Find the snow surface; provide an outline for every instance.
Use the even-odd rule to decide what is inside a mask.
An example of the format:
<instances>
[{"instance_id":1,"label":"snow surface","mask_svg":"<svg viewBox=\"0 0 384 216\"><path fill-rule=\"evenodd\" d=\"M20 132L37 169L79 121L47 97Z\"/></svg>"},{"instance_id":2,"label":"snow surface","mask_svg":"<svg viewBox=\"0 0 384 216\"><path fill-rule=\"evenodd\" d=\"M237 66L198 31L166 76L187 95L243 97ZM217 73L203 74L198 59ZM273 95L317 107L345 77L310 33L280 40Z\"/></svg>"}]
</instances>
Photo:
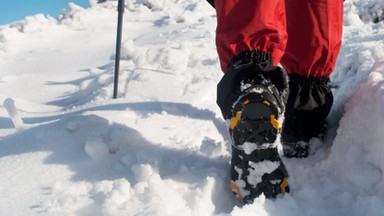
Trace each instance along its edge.
<instances>
[{"instance_id":1,"label":"snow surface","mask_svg":"<svg viewBox=\"0 0 384 216\"><path fill-rule=\"evenodd\" d=\"M112 100L115 38L117 16L115 0L99 4L92 0L90 9L71 4L68 10L56 18L39 15L28 17L21 21L0 26L0 199L0 215L77 215L81 216L154 215L192 215L325 216L373 216L384 215L384 21L382 0L345 0L344 40L337 66L331 78L335 88L335 103L330 116L330 129L325 141L312 140L311 147L312 155L305 159L284 159L290 175L291 193L274 201L261 197L253 204L243 206L234 199L229 188L230 145L225 124L215 103L216 85L222 76L214 43L216 19L214 10L203 0L128 0L124 21L123 59L121 68L118 99Z\"/></svg>"}]
</instances>

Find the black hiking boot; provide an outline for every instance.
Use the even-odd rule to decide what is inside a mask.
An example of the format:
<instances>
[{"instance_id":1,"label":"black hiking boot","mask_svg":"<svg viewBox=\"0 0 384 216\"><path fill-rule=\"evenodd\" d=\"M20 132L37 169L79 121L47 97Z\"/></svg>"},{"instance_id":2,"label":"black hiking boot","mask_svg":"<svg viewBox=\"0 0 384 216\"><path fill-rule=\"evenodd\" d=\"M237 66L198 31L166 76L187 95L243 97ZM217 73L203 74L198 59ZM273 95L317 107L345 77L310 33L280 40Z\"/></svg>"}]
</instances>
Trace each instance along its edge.
<instances>
[{"instance_id":1,"label":"black hiking boot","mask_svg":"<svg viewBox=\"0 0 384 216\"><path fill-rule=\"evenodd\" d=\"M290 158L304 158L309 156L310 150L309 141L313 138L317 138L322 139L327 131L326 118L331 108L333 101L333 97L332 92L328 84L330 79L326 77L307 77L295 75L290 75L290 92L286 106L285 117L283 127L281 141L282 141L284 156Z\"/></svg>"},{"instance_id":2,"label":"black hiking boot","mask_svg":"<svg viewBox=\"0 0 384 216\"><path fill-rule=\"evenodd\" d=\"M272 66L269 61L257 62L254 61L246 55L251 53L246 53L231 64L227 72L221 81L218 86L218 103L225 118L230 121L230 134L232 139L231 186L232 190L237 198L246 203L250 203L262 194L267 198L275 198L289 191L288 180L288 174L280 157L276 141L281 129L282 124L280 120L284 112L286 100L288 95L288 78L285 71L279 67Z\"/></svg>"},{"instance_id":3,"label":"black hiking boot","mask_svg":"<svg viewBox=\"0 0 384 216\"><path fill-rule=\"evenodd\" d=\"M233 117L230 122L230 131L232 139L231 182L231 186L237 198L247 203L251 202L263 193L268 198L276 198L279 194L283 194L288 191L288 174L280 158L277 147L276 140L282 124L278 120L282 113L283 108L276 97L278 94L271 89L275 88L270 82L265 79L260 81L260 85L252 84L236 102L233 109ZM263 79L261 76L257 78Z\"/></svg>"}]
</instances>

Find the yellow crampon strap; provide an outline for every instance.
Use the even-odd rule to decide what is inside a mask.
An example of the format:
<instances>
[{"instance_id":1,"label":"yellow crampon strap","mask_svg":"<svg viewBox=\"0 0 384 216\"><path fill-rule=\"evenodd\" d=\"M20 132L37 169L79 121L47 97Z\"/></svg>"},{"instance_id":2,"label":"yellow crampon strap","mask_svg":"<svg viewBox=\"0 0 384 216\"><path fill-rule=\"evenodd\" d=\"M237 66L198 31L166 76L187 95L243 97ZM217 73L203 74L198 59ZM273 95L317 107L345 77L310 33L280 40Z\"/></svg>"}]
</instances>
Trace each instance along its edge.
<instances>
[{"instance_id":1,"label":"yellow crampon strap","mask_svg":"<svg viewBox=\"0 0 384 216\"><path fill-rule=\"evenodd\" d=\"M281 126L280 122L276 119L275 115L271 114L270 119L270 123L271 121L272 126L278 130L282 127Z\"/></svg>"},{"instance_id":2,"label":"yellow crampon strap","mask_svg":"<svg viewBox=\"0 0 384 216\"><path fill-rule=\"evenodd\" d=\"M284 195L286 191L285 190L285 189L288 185L288 179L286 178L284 178L280 184L280 187L282 195Z\"/></svg>"},{"instance_id":3,"label":"yellow crampon strap","mask_svg":"<svg viewBox=\"0 0 384 216\"><path fill-rule=\"evenodd\" d=\"M241 202L243 199L243 197L240 192L240 189L236 183L232 182L231 181L230 186L233 191L233 192L237 193L235 195L237 199L239 199Z\"/></svg>"},{"instance_id":4,"label":"yellow crampon strap","mask_svg":"<svg viewBox=\"0 0 384 216\"><path fill-rule=\"evenodd\" d=\"M237 112L235 117L231 119L231 121L230 128L233 129L235 128L239 121L241 116L241 111L240 111L238 112Z\"/></svg>"}]
</instances>

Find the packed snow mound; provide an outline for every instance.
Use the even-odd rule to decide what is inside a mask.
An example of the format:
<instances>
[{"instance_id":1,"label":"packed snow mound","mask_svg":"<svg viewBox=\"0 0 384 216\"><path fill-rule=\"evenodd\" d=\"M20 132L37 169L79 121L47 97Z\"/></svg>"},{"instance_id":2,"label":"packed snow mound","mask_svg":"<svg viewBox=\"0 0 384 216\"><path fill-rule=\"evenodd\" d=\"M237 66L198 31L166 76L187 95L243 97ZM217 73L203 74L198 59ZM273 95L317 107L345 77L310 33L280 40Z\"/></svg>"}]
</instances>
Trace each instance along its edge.
<instances>
[{"instance_id":1,"label":"packed snow mound","mask_svg":"<svg viewBox=\"0 0 384 216\"><path fill-rule=\"evenodd\" d=\"M311 140L311 156L305 159L283 159L290 175L291 193L281 199L267 200L262 196L250 205L242 205L235 200L229 187L230 143L225 123L216 104L216 85L222 76L214 43L216 19L214 9L203 0L126 0L118 100L112 100L117 12L117 0L112 0L99 4L91 0L91 8L83 8L71 3L66 11L54 18L39 14L11 24L0 26L0 139L0 192L0 215L94 215L107 216L130 215L201 215L318 216L329 215L374 216L383 215L384 197L384 148L383 144L384 118L384 22L382 18L383 2L379 0L345 0L345 11L343 44L336 68L330 79L334 87L335 102L329 118L329 130L325 140Z\"/></svg>"},{"instance_id":2,"label":"packed snow mound","mask_svg":"<svg viewBox=\"0 0 384 216\"><path fill-rule=\"evenodd\" d=\"M350 9L357 10L359 16L363 22L372 22L377 23L384 20L384 1L376 0L349 0L345 1L345 6Z\"/></svg>"},{"instance_id":3,"label":"packed snow mound","mask_svg":"<svg viewBox=\"0 0 384 216\"><path fill-rule=\"evenodd\" d=\"M384 183L382 180L384 176L384 161L381 159L384 153L384 147L383 143L384 137L383 111L384 103L384 80L383 78L384 70L371 72L367 82L361 85L345 106L345 113L340 122L340 126L338 130L338 134L333 145L329 160L337 163L332 163L333 168L342 176L343 180L348 184L350 188L355 188L357 194L377 194L382 200L383 196ZM366 136L362 136L362 128L366 128L369 130L365 130ZM349 170L344 168L349 166Z\"/></svg>"}]
</instances>

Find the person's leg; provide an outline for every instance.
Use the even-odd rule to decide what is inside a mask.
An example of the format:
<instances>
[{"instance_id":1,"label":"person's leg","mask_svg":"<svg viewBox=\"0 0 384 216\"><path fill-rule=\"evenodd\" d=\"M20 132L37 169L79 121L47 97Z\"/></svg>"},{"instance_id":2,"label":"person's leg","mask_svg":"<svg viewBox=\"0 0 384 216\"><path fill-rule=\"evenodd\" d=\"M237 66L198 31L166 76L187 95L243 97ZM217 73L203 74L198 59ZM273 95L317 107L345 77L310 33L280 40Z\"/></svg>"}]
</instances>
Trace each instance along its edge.
<instances>
[{"instance_id":1,"label":"person's leg","mask_svg":"<svg viewBox=\"0 0 384 216\"><path fill-rule=\"evenodd\" d=\"M284 53L287 42L285 5L284 0L254 0L250 1L240 0L216 0L214 5L216 10L217 18L216 41L216 45L220 60L222 70L225 74L229 62L241 53L245 51L251 51L256 50L260 52L259 59L264 61L265 57L260 55L269 55L272 59L273 65L277 65Z\"/></svg>"},{"instance_id":2,"label":"person's leg","mask_svg":"<svg viewBox=\"0 0 384 216\"><path fill-rule=\"evenodd\" d=\"M276 66L279 62L285 51L288 37L286 31L286 25L285 4L284 0L254 0L250 1L240 0L216 0L214 5L217 13L216 48L219 56L222 70L225 74L218 89L218 97L217 101L225 119L230 119L231 115L230 108L237 98L233 99L233 94L241 94L238 92L234 93L238 88L233 85L239 85L239 74L237 70L231 74L227 71L235 71L233 67L227 68L236 64L261 63Z\"/></svg>"},{"instance_id":3,"label":"person's leg","mask_svg":"<svg viewBox=\"0 0 384 216\"><path fill-rule=\"evenodd\" d=\"M333 98L332 93L328 85L329 77L335 66L341 44L343 20L343 0L286 0L287 26L287 30L289 38L285 53L281 61L282 65L286 69L290 76L290 93L287 105L282 137L283 144L294 143L300 141L308 142L313 137L317 137L321 134L325 120L329 112L333 102ZM304 151L301 156L306 156L308 152Z\"/></svg>"},{"instance_id":4,"label":"person's leg","mask_svg":"<svg viewBox=\"0 0 384 216\"><path fill-rule=\"evenodd\" d=\"M341 43L343 20L343 0L286 0L287 28L289 38L285 53L281 61L282 64L289 74L294 74L306 77L329 77L335 66Z\"/></svg>"},{"instance_id":5,"label":"person's leg","mask_svg":"<svg viewBox=\"0 0 384 216\"><path fill-rule=\"evenodd\" d=\"M225 119L229 121L232 142L231 177L231 186L237 198L245 202L251 202L262 193L268 198L273 198L289 190L287 180L288 175L278 153L275 141L281 127L280 117L283 113L288 95L288 78L286 72L277 65L283 55L287 41L285 14L285 0L216 0L214 4L216 9L218 23L217 28L216 43L222 69L225 74L218 86L218 95L217 102Z\"/></svg>"}]
</instances>

